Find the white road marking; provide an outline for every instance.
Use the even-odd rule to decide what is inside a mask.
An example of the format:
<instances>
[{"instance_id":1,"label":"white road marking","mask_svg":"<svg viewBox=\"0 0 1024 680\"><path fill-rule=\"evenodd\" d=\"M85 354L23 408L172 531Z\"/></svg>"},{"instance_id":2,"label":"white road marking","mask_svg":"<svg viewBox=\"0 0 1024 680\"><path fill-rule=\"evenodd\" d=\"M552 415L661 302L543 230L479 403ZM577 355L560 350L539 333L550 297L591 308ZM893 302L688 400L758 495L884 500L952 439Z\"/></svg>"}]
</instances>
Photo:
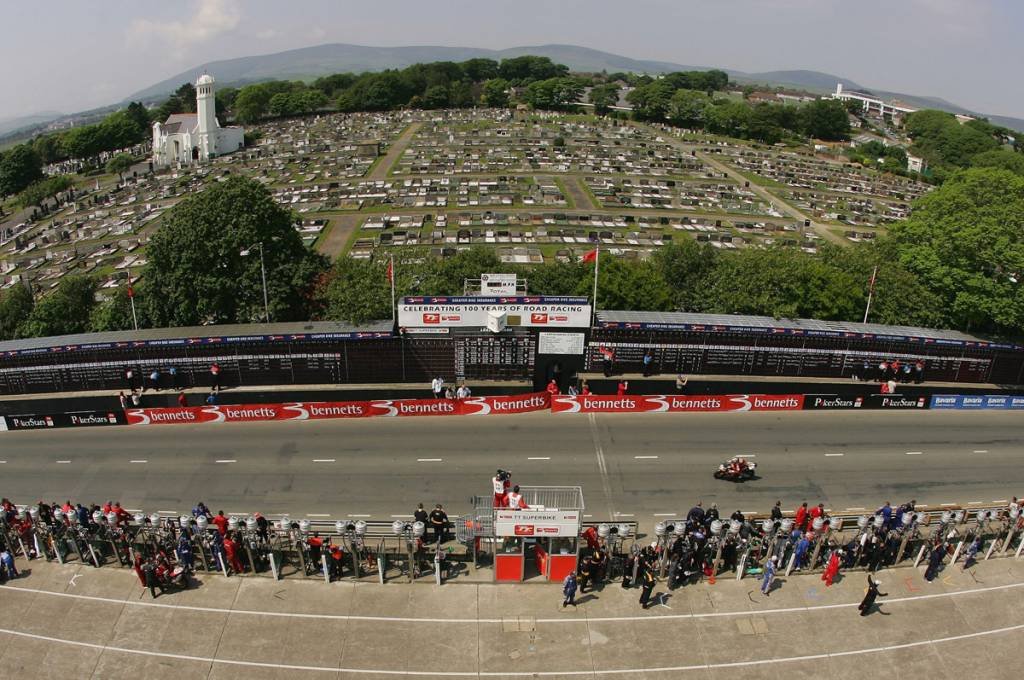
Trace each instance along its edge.
<instances>
[{"instance_id":1,"label":"white road marking","mask_svg":"<svg viewBox=\"0 0 1024 680\"><path fill-rule=\"evenodd\" d=\"M215 461L215 462L219 464L226 464L235 463L238 461L235 459L219 459Z\"/></svg>"},{"instance_id":2,"label":"white road marking","mask_svg":"<svg viewBox=\"0 0 1024 680\"><path fill-rule=\"evenodd\" d=\"M550 457L528 457L527 460L550 460Z\"/></svg>"},{"instance_id":3,"label":"white road marking","mask_svg":"<svg viewBox=\"0 0 1024 680\"><path fill-rule=\"evenodd\" d=\"M23 592L56 597L114 604L119 607L132 606L233 615L293 619L427 623L503 623L503 618L428 618L280 612L220 608L160 603L149 600L128 600L89 595L83 595L8 585L0 585L0 591ZM535 619L537 623L552 624L585 624L589 622L615 622L636 621L726 618L741 616L784 614L855 607L859 604L859 600L852 602L758 610L754 612L748 609L729 611L666 615L661 617L639 616ZM880 599L880 603L897 603L944 598L1024 588L1024 583L1014 583L948 592Z\"/></svg>"},{"instance_id":4,"label":"white road marking","mask_svg":"<svg viewBox=\"0 0 1024 680\"><path fill-rule=\"evenodd\" d=\"M368 518L372 516L373 515L367 514L352 514L348 516L350 517L361 518Z\"/></svg>"},{"instance_id":5,"label":"white road marking","mask_svg":"<svg viewBox=\"0 0 1024 680\"><path fill-rule=\"evenodd\" d=\"M654 513L653 516L658 517L673 517L677 514L675 513Z\"/></svg>"},{"instance_id":6,"label":"white road marking","mask_svg":"<svg viewBox=\"0 0 1024 680\"><path fill-rule=\"evenodd\" d=\"M71 460L58 460L57 459L56 464L70 464L71 462Z\"/></svg>"},{"instance_id":7,"label":"white road marking","mask_svg":"<svg viewBox=\"0 0 1024 680\"><path fill-rule=\"evenodd\" d=\"M863 507L850 507L845 509L848 511L862 511L866 509Z\"/></svg>"},{"instance_id":8,"label":"white road marking","mask_svg":"<svg viewBox=\"0 0 1024 680\"><path fill-rule=\"evenodd\" d=\"M148 463L148 460L142 459L137 459L128 461L132 464L144 464Z\"/></svg>"},{"instance_id":9,"label":"white road marking","mask_svg":"<svg viewBox=\"0 0 1024 680\"><path fill-rule=\"evenodd\" d=\"M157 514L161 514L178 515L178 511L174 510L159 510L158 509Z\"/></svg>"},{"instance_id":10,"label":"white road marking","mask_svg":"<svg viewBox=\"0 0 1024 680\"><path fill-rule=\"evenodd\" d=\"M622 513L616 512L615 515L617 517L634 517L635 515L631 513Z\"/></svg>"},{"instance_id":11,"label":"white road marking","mask_svg":"<svg viewBox=\"0 0 1024 680\"><path fill-rule=\"evenodd\" d=\"M995 503L1006 503L1008 502L1007 499L1001 499L999 500L993 500L990 502Z\"/></svg>"},{"instance_id":12,"label":"white road marking","mask_svg":"<svg viewBox=\"0 0 1024 680\"><path fill-rule=\"evenodd\" d=\"M5 464L8 462L5 460L0 460L0 464Z\"/></svg>"},{"instance_id":13,"label":"white road marking","mask_svg":"<svg viewBox=\"0 0 1024 680\"><path fill-rule=\"evenodd\" d=\"M417 462L441 462L444 460L441 458L419 458L418 457Z\"/></svg>"},{"instance_id":14,"label":"white road marking","mask_svg":"<svg viewBox=\"0 0 1024 680\"><path fill-rule=\"evenodd\" d=\"M841 457L845 455L844 453L824 453L825 457Z\"/></svg>"},{"instance_id":15,"label":"white road marking","mask_svg":"<svg viewBox=\"0 0 1024 680\"><path fill-rule=\"evenodd\" d=\"M657 459L660 457L656 455L644 455L642 456L634 456L634 459Z\"/></svg>"},{"instance_id":16,"label":"white road marking","mask_svg":"<svg viewBox=\"0 0 1024 680\"><path fill-rule=\"evenodd\" d=\"M336 462L336 459L332 458L330 459L313 459L312 462L317 463L332 463Z\"/></svg>"},{"instance_id":17,"label":"white road marking","mask_svg":"<svg viewBox=\"0 0 1024 680\"><path fill-rule=\"evenodd\" d=\"M950 507L955 506L958 504L954 503L943 503L942 502L941 507Z\"/></svg>"},{"instance_id":18,"label":"white road marking","mask_svg":"<svg viewBox=\"0 0 1024 680\"><path fill-rule=\"evenodd\" d=\"M970 505L973 504L979 504L977 505L983 504L983 501L970 501L966 504Z\"/></svg>"},{"instance_id":19,"label":"white road marking","mask_svg":"<svg viewBox=\"0 0 1024 680\"><path fill-rule=\"evenodd\" d=\"M584 514L583 517L586 518L591 518L594 516L591 514Z\"/></svg>"},{"instance_id":20,"label":"white road marking","mask_svg":"<svg viewBox=\"0 0 1024 680\"><path fill-rule=\"evenodd\" d=\"M398 515L391 515L392 518L400 518L404 519L405 518L409 518L413 517L413 515L407 514L402 514Z\"/></svg>"},{"instance_id":21,"label":"white road marking","mask_svg":"<svg viewBox=\"0 0 1024 680\"><path fill-rule=\"evenodd\" d=\"M921 455L924 453L920 451L909 451L904 453L906 454L904 455Z\"/></svg>"},{"instance_id":22,"label":"white road marking","mask_svg":"<svg viewBox=\"0 0 1024 680\"><path fill-rule=\"evenodd\" d=\"M97 650L103 654L110 653L200 662L205 664L293 671L330 673L336 675L349 674L398 676L496 677L555 677L559 676L632 675L642 673L701 671L770 665L792 662L802 662L848 656L856 656L914 648L1012 632L1024 629L1024 624L1010 626L939 638L932 638L899 644L818 654L788 657L775 657L742 661L698 664L681 666L663 666L647 668L533 671L476 671L392 670L272 663L208 657L116 647L112 645L83 642L0 628L0 633L16 637L75 647ZM648 621L677 616L669 614L645 617Z\"/></svg>"},{"instance_id":23,"label":"white road marking","mask_svg":"<svg viewBox=\"0 0 1024 680\"><path fill-rule=\"evenodd\" d=\"M318 513L307 513L306 516L308 517L321 518L325 518L330 517L330 514L322 513L324 514Z\"/></svg>"},{"instance_id":24,"label":"white road marking","mask_svg":"<svg viewBox=\"0 0 1024 680\"><path fill-rule=\"evenodd\" d=\"M975 450L972 452L977 454L981 453L988 453L988 450Z\"/></svg>"},{"instance_id":25,"label":"white road marking","mask_svg":"<svg viewBox=\"0 0 1024 680\"><path fill-rule=\"evenodd\" d=\"M604 497L608 505L608 511L611 516L615 516L614 507L612 500L612 490L606 462L597 427L595 414L591 413L588 416L589 427L595 451L596 459L601 481Z\"/></svg>"}]
</instances>

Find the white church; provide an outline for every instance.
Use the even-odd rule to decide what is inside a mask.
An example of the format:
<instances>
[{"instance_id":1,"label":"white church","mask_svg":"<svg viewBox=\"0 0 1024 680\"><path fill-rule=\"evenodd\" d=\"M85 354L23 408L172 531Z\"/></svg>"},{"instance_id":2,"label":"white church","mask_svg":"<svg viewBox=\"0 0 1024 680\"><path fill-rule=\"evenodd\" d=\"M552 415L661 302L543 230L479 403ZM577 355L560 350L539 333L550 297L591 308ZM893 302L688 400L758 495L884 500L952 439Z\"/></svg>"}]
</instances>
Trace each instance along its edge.
<instances>
[{"instance_id":1,"label":"white church","mask_svg":"<svg viewBox=\"0 0 1024 680\"><path fill-rule=\"evenodd\" d=\"M179 166L208 161L209 159L241 149L244 144L244 129L240 127L221 127L216 119L215 108L214 79L206 73L196 81L197 114L173 114L163 123L157 122L153 123L153 167Z\"/></svg>"}]
</instances>

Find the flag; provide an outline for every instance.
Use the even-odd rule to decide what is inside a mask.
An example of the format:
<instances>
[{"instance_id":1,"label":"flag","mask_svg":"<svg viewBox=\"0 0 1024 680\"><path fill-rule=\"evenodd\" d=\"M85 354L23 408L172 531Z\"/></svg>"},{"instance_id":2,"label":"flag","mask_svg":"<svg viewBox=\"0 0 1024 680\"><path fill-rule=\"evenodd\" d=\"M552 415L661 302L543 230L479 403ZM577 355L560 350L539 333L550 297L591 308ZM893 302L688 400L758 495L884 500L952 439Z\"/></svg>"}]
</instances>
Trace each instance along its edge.
<instances>
[{"instance_id":1,"label":"flag","mask_svg":"<svg viewBox=\"0 0 1024 680\"><path fill-rule=\"evenodd\" d=\"M874 292L877 274L877 265L873 270L872 274L869 280L869 294Z\"/></svg>"},{"instance_id":2,"label":"flag","mask_svg":"<svg viewBox=\"0 0 1024 680\"><path fill-rule=\"evenodd\" d=\"M593 262L597 260L598 254L598 248L593 250L586 253L582 256L582 262L586 263L589 262Z\"/></svg>"},{"instance_id":3,"label":"flag","mask_svg":"<svg viewBox=\"0 0 1024 680\"><path fill-rule=\"evenodd\" d=\"M134 291L133 287L130 283L127 287L127 296L130 298L134 298Z\"/></svg>"},{"instance_id":4,"label":"flag","mask_svg":"<svg viewBox=\"0 0 1024 680\"><path fill-rule=\"evenodd\" d=\"M388 281L393 285L394 281L393 257L389 259L388 265L386 270L386 274Z\"/></svg>"}]
</instances>

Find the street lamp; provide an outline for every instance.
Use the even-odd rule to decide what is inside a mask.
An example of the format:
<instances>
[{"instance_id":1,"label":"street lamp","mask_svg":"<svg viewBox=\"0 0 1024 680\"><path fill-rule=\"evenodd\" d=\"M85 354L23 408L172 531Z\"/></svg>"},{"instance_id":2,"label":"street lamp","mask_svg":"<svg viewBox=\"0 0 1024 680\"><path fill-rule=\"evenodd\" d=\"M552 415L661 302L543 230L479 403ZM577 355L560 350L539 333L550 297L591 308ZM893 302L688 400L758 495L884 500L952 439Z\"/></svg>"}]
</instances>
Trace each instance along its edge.
<instances>
[{"instance_id":1,"label":"street lamp","mask_svg":"<svg viewBox=\"0 0 1024 680\"><path fill-rule=\"evenodd\" d=\"M262 284L266 323L270 322L268 298L266 279L264 255L262 241L240 251L240 255L244 257L248 256L254 247L258 247L260 259Z\"/></svg>"}]
</instances>

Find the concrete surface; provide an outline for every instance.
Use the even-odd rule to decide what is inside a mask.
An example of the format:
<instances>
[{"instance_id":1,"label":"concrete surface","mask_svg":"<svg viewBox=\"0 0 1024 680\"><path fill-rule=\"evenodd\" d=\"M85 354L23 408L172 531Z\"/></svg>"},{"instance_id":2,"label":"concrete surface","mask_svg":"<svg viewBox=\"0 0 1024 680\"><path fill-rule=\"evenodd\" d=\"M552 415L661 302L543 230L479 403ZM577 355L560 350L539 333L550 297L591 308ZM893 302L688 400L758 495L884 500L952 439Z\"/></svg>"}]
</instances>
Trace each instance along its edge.
<instances>
[{"instance_id":1,"label":"concrete surface","mask_svg":"<svg viewBox=\"0 0 1024 680\"><path fill-rule=\"evenodd\" d=\"M187 510L203 499L212 509L240 515L254 511L335 517L359 515L382 519L411 514L417 502L443 503L451 514L466 512L470 495L490 493L490 479L498 467L512 470L515 482L533 485L581 485L592 519L634 519L649 529L658 516L685 512L697 500L718 503L723 512L768 510L777 498L790 510L802 501L823 502L835 511L874 509L888 499L895 504L913 498L936 509L943 503L999 502L1024 493L1021 414L1011 412L817 412L781 413L588 415L543 413L477 418L434 417L241 424L170 425L72 430L9 432L0 434L1 493L18 502L119 500L124 507L150 512ZM761 479L739 484L714 480L711 472L723 459L736 454L755 455Z\"/></svg>"},{"instance_id":2,"label":"concrete surface","mask_svg":"<svg viewBox=\"0 0 1024 680\"><path fill-rule=\"evenodd\" d=\"M466 677L701 678L919 678L959 680L969 676L996 680L1017 676L1017 645L1024 641L1019 609L1024 582L1024 562L1008 558L986 561L965 573L951 566L929 585L910 567L878 572L885 596L871 616L859 617L856 607L866 586L864 572L846 574L830 589L815 575L783 577L769 598L760 594L757 581L725 579L668 591L659 583L651 609L640 610L637 591L610 584L579 598L580 606L563 610L559 586L457 585L419 587L237 577L204 576L192 589L151 599L130 570L19 562L29 575L0 587L0 675L21 680L66 676L109 679L118 678Z\"/></svg>"}]
</instances>

